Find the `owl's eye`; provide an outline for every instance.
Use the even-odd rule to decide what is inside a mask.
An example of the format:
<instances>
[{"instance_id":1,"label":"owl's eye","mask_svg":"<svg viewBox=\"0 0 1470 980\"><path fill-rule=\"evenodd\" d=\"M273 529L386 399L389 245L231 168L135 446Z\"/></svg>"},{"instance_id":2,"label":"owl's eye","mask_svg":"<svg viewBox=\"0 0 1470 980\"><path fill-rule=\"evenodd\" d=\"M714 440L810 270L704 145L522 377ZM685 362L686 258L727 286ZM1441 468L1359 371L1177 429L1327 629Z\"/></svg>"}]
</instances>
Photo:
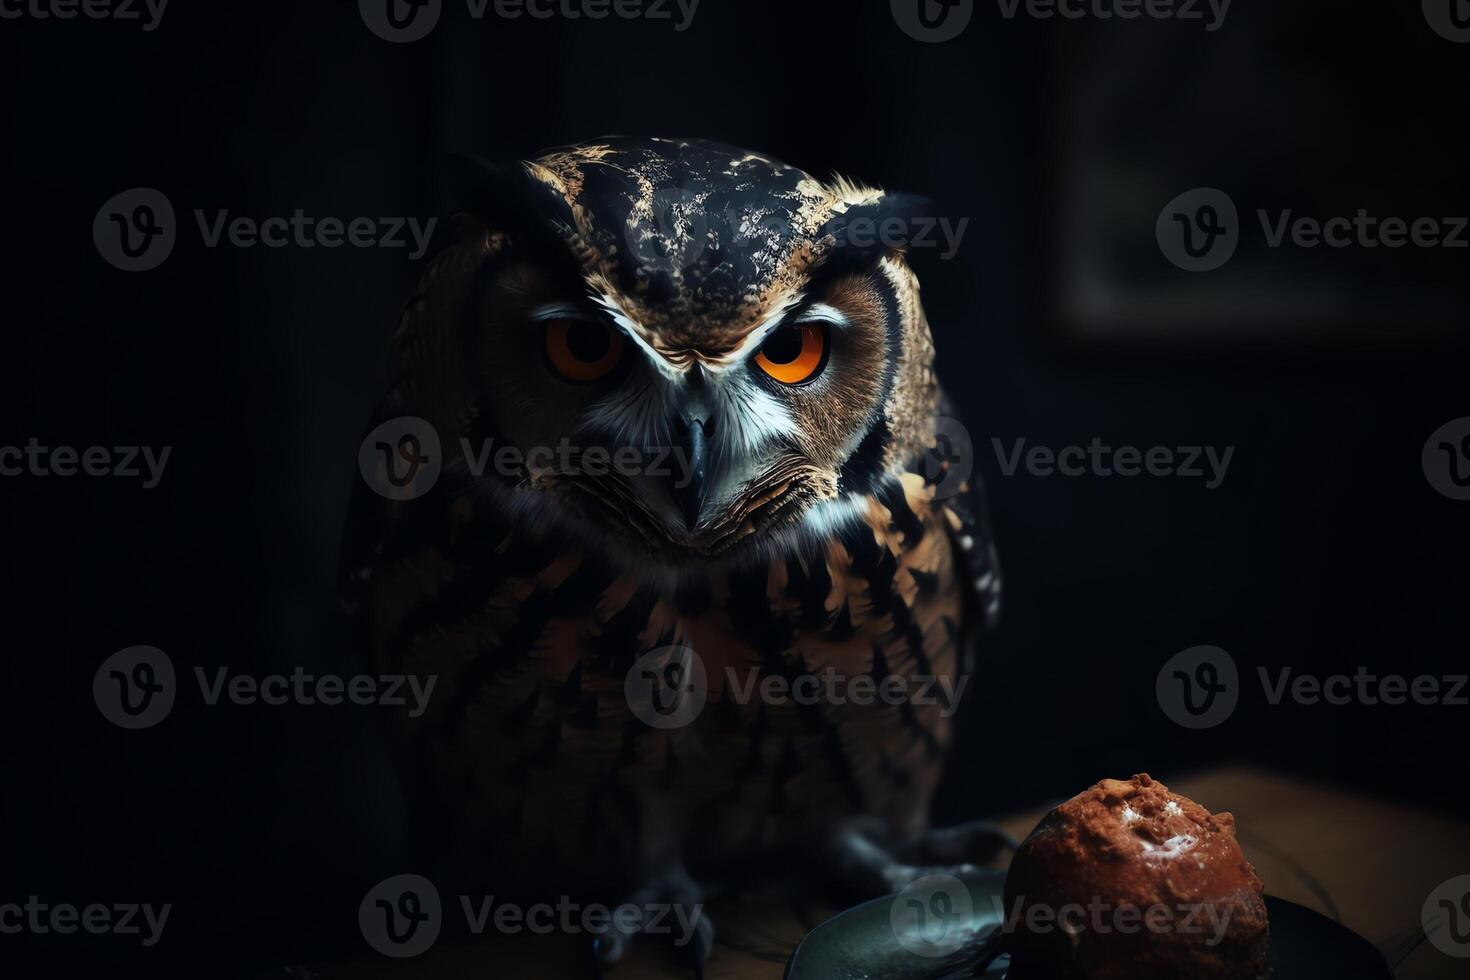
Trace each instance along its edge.
<instances>
[{"instance_id":1,"label":"owl's eye","mask_svg":"<svg viewBox=\"0 0 1470 980\"><path fill-rule=\"evenodd\" d=\"M581 319L559 318L545 321L545 348L548 361L554 371L565 380L582 383L595 381L607 375L620 361L623 351L623 337L604 324Z\"/></svg>"},{"instance_id":2,"label":"owl's eye","mask_svg":"<svg viewBox=\"0 0 1470 980\"><path fill-rule=\"evenodd\" d=\"M775 330L767 337L754 358L756 365L766 374L775 380L787 385L801 384L817 376L825 365L828 345L828 324L820 322L807 322L784 326Z\"/></svg>"}]
</instances>

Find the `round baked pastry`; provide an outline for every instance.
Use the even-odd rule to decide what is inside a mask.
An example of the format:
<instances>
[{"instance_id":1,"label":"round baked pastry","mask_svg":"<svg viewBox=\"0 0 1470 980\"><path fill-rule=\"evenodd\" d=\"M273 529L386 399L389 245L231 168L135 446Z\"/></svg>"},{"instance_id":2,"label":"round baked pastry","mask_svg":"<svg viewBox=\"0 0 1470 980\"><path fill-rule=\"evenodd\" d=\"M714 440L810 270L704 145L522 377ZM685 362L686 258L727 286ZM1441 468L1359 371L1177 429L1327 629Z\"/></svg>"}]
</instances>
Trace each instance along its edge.
<instances>
[{"instance_id":1,"label":"round baked pastry","mask_svg":"<svg viewBox=\"0 0 1470 980\"><path fill-rule=\"evenodd\" d=\"M1128 780L1104 780L1053 810L1021 845L1008 872L1005 893L1013 977L1100 980L1243 980L1267 975L1268 924L1261 881L1239 847L1232 814L1215 814L1143 774Z\"/></svg>"}]
</instances>

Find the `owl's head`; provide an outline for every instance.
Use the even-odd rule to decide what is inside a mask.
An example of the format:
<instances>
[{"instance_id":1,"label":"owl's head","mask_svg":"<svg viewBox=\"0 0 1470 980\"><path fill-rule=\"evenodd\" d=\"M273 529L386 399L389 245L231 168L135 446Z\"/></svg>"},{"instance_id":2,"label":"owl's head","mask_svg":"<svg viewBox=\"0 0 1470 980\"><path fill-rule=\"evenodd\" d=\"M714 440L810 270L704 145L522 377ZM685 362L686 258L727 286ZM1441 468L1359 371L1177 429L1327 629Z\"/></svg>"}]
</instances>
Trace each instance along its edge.
<instances>
[{"instance_id":1,"label":"owl's head","mask_svg":"<svg viewBox=\"0 0 1470 980\"><path fill-rule=\"evenodd\" d=\"M457 244L437 257L406 311L397 346L406 394L399 403L478 444L513 448L524 472L478 477L528 520L557 522L581 534L679 562L732 554L842 519L881 478L925 447L937 399L932 346L902 238L917 202L838 180L828 183L765 156L704 141L616 138L554 150L509 168L467 163L459 179L470 218Z\"/></svg>"}]
</instances>

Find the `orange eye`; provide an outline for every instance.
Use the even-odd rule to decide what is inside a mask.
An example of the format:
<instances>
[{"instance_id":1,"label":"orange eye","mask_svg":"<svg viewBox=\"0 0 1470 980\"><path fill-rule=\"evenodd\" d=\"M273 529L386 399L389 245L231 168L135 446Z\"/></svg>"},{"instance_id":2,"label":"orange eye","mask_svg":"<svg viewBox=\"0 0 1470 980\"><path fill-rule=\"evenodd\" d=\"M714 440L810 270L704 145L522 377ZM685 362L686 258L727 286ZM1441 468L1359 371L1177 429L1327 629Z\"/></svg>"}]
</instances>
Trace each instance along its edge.
<instances>
[{"instance_id":1,"label":"orange eye","mask_svg":"<svg viewBox=\"0 0 1470 980\"><path fill-rule=\"evenodd\" d=\"M623 350L623 339L621 335L600 323L577 319L553 319L545 323L545 347L548 360L554 371L566 380L574 382L591 382L606 376L620 361Z\"/></svg>"},{"instance_id":2,"label":"orange eye","mask_svg":"<svg viewBox=\"0 0 1470 980\"><path fill-rule=\"evenodd\" d=\"M828 325L824 323L801 323L776 329L768 336L755 356L756 365L770 377L783 384L796 385L810 380L822 370L826 361Z\"/></svg>"}]
</instances>

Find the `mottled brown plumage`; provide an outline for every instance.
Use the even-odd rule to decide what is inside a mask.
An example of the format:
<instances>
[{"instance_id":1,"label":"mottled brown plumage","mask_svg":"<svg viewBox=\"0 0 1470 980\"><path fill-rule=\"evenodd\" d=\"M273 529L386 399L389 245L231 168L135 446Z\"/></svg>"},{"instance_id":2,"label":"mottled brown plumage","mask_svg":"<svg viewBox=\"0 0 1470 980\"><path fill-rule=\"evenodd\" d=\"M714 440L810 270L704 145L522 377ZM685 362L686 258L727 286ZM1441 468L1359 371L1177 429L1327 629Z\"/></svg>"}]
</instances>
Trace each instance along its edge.
<instances>
[{"instance_id":1,"label":"mottled brown plumage","mask_svg":"<svg viewBox=\"0 0 1470 980\"><path fill-rule=\"evenodd\" d=\"M922 840L952 729L940 705L769 704L738 699L729 680L815 673L957 680L973 635L994 614L999 584L976 496L933 459L934 417L943 411L928 326L902 249L858 247L843 239L843 221L899 213L902 200L841 181L828 184L759 155L698 141L610 140L552 151L523 166L474 175L455 241L431 263L394 339L394 383L374 422L413 415L433 425L445 449L443 476L427 495L397 503L360 491L346 541L347 600L375 668L440 676L439 693L422 718L399 718L394 737L420 822L456 871L535 881L556 892L619 898L678 868L716 877L775 853L828 854L842 828L866 820L896 844ZM476 475L457 444L491 439L524 452L568 436L581 447L684 445L695 427L708 432L708 486L681 512L679 489L657 475L580 475L559 464ZM708 680L705 709L687 726L664 730L643 723L625 699L625 678L641 656L668 646L695 650ZM626 336L625 367L597 382L571 385L544 364L539 316L587 318ZM803 384L780 385L749 364L765 338L821 315L830 346L821 371Z\"/></svg>"}]
</instances>

